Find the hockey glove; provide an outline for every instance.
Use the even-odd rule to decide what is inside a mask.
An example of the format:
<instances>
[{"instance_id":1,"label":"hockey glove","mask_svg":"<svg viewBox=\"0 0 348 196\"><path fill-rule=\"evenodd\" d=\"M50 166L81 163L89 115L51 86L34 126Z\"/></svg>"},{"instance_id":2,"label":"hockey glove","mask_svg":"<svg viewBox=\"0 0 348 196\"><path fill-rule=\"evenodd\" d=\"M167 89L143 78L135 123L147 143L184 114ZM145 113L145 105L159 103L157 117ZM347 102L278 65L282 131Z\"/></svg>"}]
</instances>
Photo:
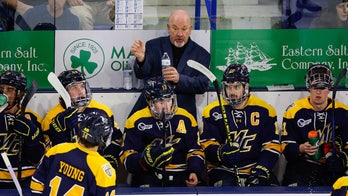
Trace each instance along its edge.
<instances>
[{"instance_id":1,"label":"hockey glove","mask_svg":"<svg viewBox=\"0 0 348 196\"><path fill-rule=\"evenodd\" d=\"M270 174L269 170L265 167L260 165L257 165L257 166L251 169L250 175L246 181L246 186L269 186L270 184L269 180L270 178Z\"/></svg>"},{"instance_id":2,"label":"hockey glove","mask_svg":"<svg viewBox=\"0 0 348 196\"><path fill-rule=\"evenodd\" d=\"M114 156L110 154L105 154L104 157L111 165L116 171L118 167L118 162L117 157Z\"/></svg>"},{"instance_id":3,"label":"hockey glove","mask_svg":"<svg viewBox=\"0 0 348 196\"><path fill-rule=\"evenodd\" d=\"M218 160L223 164L228 167L233 167L234 164L236 164L237 159L239 151L239 144L237 143L233 143L232 146L229 144L228 143L221 145L218 149L217 154Z\"/></svg>"},{"instance_id":4,"label":"hockey glove","mask_svg":"<svg viewBox=\"0 0 348 196\"><path fill-rule=\"evenodd\" d=\"M167 165L171 162L174 149L171 145L166 147L162 147L162 146L159 142L155 142L148 145L144 150L142 154L141 162L145 165L145 167L149 169L152 168L161 168Z\"/></svg>"},{"instance_id":5,"label":"hockey glove","mask_svg":"<svg viewBox=\"0 0 348 196\"><path fill-rule=\"evenodd\" d=\"M39 142L42 138L43 136L41 130L35 124L35 123L28 119L23 115L15 116L11 114L6 114L6 118L8 126L8 130L11 132L12 131L24 137L24 144L28 146L32 146Z\"/></svg>"},{"instance_id":6,"label":"hockey glove","mask_svg":"<svg viewBox=\"0 0 348 196\"><path fill-rule=\"evenodd\" d=\"M330 172L339 173L345 172L347 168L346 167L347 162L346 155L342 152L337 151L336 153L329 152L325 155L326 159L326 163L327 167Z\"/></svg>"},{"instance_id":7,"label":"hockey glove","mask_svg":"<svg viewBox=\"0 0 348 196\"><path fill-rule=\"evenodd\" d=\"M55 117L52 120L50 125L51 127L51 133L48 133L53 137L58 139L62 139L65 138L66 142L71 140L71 133L75 128L77 131L77 127L78 121L77 114L78 108L68 108L68 109L60 113Z\"/></svg>"},{"instance_id":8,"label":"hockey glove","mask_svg":"<svg viewBox=\"0 0 348 196\"><path fill-rule=\"evenodd\" d=\"M105 159L107 159L114 168L116 171L118 167L118 156L120 152L120 146L116 144L118 143L112 142L111 142L101 153Z\"/></svg>"}]
</instances>

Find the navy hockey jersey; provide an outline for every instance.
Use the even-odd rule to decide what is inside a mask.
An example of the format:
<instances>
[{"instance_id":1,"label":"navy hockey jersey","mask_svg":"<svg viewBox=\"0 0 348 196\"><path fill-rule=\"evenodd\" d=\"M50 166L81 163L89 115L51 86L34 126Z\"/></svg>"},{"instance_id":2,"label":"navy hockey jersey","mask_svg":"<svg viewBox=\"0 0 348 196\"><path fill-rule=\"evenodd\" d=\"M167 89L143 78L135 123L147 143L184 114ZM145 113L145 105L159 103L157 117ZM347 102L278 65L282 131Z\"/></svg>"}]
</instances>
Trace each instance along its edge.
<instances>
[{"instance_id":1,"label":"navy hockey jersey","mask_svg":"<svg viewBox=\"0 0 348 196\"><path fill-rule=\"evenodd\" d=\"M59 144L51 148L46 154L42 162L38 167L32 179L30 187L32 191L32 195L62 195L87 196L91 195L106 196L110 196L115 195L115 189L116 175L115 171L106 159L103 158L98 152L92 151L83 147L76 142L74 143L65 143Z\"/></svg>"},{"instance_id":2,"label":"navy hockey jersey","mask_svg":"<svg viewBox=\"0 0 348 196\"><path fill-rule=\"evenodd\" d=\"M21 164L22 166L21 179L29 182L31 177L34 173L37 165L44 154L46 149L45 143L43 140L35 143L31 142L30 144L26 143L24 139L22 154L22 160ZM1 142L1 146L0 150L5 151L7 155L16 174L17 174L19 163L19 147L20 135L12 131L8 131L6 128L8 127L3 114L0 117L0 125L1 129L0 134ZM3 160L1 158L0 163L0 187L6 187L10 184L14 184L11 176ZM41 131L41 123L42 119L38 114L32 111L27 109L25 112L25 117L33 122L38 127L37 131ZM34 136L38 136L37 132ZM15 115L19 115L19 112Z\"/></svg>"},{"instance_id":3,"label":"navy hockey jersey","mask_svg":"<svg viewBox=\"0 0 348 196\"><path fill-rule=\"evenodd\" d=\"M281 153L277 118L275 109L263 100L255 96L250 95L243 110L234 109L224 100L222 100L222 104L224 105L231 136L240 146L240 150L238 156L238 162L234 165L236 165L240 174L248 175L252 166L259 165L266 167L271 172ZM201 143L205 151L208 164L208 171L215 169L225 170L234 172L233 169L227 167L219 163L217 159L216 150L218 146L227 143L227 138L226 129L223 120L218 99L204 108L202 117L203 121L203 131L201 135Z\"/></svg>"},{"instance_id":4,"label":"navy hockey jersey","mask_svg":"<svg viewBox=\"0 0 348 196\"><path fill-rule=\"evenodd\" d=\"M166 133L164 133L162 127L163 123L152 116L149 107L147 107L138 111L128 118L125 124L124 137L124 144L122 147L121 158L120 156L121 161L125 166L128 172L133 173L139 173L143 172L139 163L141 158L141 153L144 151L145 147L155 140L163 141L164 134L166 134L166 142L169 142L173 144L174 151L172 160L170 164L165 167L166 171L172 171L172 172L189 170L198 174L202 173L204 170L204 154L199 142L199 133L197 123L194 117L184 109L178 108L177 112L169 122L169 126Z\"/></svg>"},{"instance_id":5,"label":"navy hockey jersey","mask_svg":"<svg viewBox=\"0 0 348 196\"><path fill-rule=\"evenodd\" d=\"M324 144L330 144L332 140L332 101L330 97L329 101L329 105L322 111L316 112L312 106L309 101L309 97L307 97L302 99L298 100L288 107L283 116L282 144L284 147L284 154L288 161L296 160L299 156L299 145L308 141L308 132L312 130L318 131L320 140L319 143L322 156L324 157L327 151L331 149L324 149ZM348 148L348 133L344 133L348 130L348 107L341 103L342 102L335 101L335 135L340 139L337 141L341 141L338 147L342 148L343 150ZM320 162L318 160L318 165ZM310 159L309 157L306 158Z\"/></svg>"}]
</instances>

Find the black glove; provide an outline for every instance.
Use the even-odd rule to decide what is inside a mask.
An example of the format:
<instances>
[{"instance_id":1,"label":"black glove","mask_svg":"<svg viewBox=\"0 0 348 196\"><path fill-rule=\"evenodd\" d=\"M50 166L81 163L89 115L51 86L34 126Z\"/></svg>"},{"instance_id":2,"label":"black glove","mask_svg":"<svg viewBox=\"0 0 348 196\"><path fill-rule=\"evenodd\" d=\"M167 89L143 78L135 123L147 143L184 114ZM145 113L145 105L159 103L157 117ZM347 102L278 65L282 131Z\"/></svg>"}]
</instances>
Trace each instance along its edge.
<instances>
[{"instance_id":1,"label":"black glove","mask_svg":"<svg viewBox=\"0 0 348 196\"><path fill-rule=\"evenodd\" d=\"M223 164L228 167L233 167L234 164L236 164L238 156L239 150L239 144L234 142L233 144L232 142L232 146L228 143L222 145L218 148L217 155L219 161Z\"/></svg>"},{"instance_id":2,"label":"black glove","mask_svg":"<svg viewBox=\"0 0 348 196\"><path fill-rule=\"evenodd\" d=\"M78 108L68 108L68 109L60 113L55 117L52 120L50 124L51 128L49 133L50 137L53 141L51 142L55 143L58 143L66 141L71 141L73 134L71 134L73 130L77 130L78 119L77 114ZM59 142L54 142L54 140L61 141Z\"/></svg>"},{"instance_id":3,"label":"black glove","mask_svg":"<svg viewBox=\"0 0 348 196\"><path fill-rule=\"evenodd\" d=\"M257 165L257 166L251 169L250 175L246 181L245 184L247 186L269 186L270 184L270 180L269 182L270 177L270 173L268 169L266 167L259 165Z\"/></svg>"},{"instance_id":4,"label":"black glove","mask_svg":"<svg viewBox=\"0 0 348 196\"><path fill-rule=\"evenodd\" d=\"M330 172L339 173L345 172L347 168L346 167L347 162L346 155L342 152L336 151L335 153L329 152L325 155L326 158L326 162L327 168Z\"/></svg>"},{"instance_id":5,"label":"black glove","mask_svg":"<svg viewBox=\"0 0 348 196\"><path fill-rule=\"evenodd\" d=\"M100 154L102 154L105 159L107 159L114 168L116 171L118 167L118 155L120 152L120 146L113 142L111 142L105 149L101 150Z\"/></svg>"},{"instance_id":6,"label":"black glove","mask_svg":"<svg viewBox=\"0 0 348 196\"><path fill-rule=\"evenodd\" d=\"M117 170L118 166L118 162L117 157L114 156L110 154L105 154L103 157L108 161L115 170Z\"/></svg>"},{"instance_id":7,"label":"black glove","mask_svg":"<svg viewBox=\"0 0 348 196\"><path fill-rule=\"evenodd\" d=\"M16 116L11 114L6 114L5 113L9 132L10 131L11 132L12 131L24 137L24 144L28 146L36 145L38 142L42 140L43 136L41 131L37 125L35 123L28 119L23 115Z\"/></svg>"},{"instance_id":8,"label":"black glove","mask_svg":"<svg viewBox=\"0 0 348 196\"><path fill-rule=\"evenodd\" d=\"M141 162L149 169L154 168L162 168L162 167L167 165L171 162L174 149L171 144L166 147L162 147L162 146L159 142L155 142L148 145L144 150L142 154Z\"/></svg>"}]
</instances>

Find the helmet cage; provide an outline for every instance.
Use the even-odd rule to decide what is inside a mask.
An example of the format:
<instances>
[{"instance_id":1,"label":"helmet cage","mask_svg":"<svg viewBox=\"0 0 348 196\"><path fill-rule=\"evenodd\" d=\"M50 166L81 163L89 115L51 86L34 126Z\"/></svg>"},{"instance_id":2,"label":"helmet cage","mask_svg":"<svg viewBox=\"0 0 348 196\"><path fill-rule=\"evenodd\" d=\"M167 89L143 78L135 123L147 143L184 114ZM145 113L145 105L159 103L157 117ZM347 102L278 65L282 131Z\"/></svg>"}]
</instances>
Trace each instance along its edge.
<instances>
[{"instance_id":1,"label":"helmet cage","mask_svg":"<svg viewBox=\"0 0 348 196\"><path fill-rule=\"evenodd\" d=\"M85 88L85 96L81 97L71 97L71 103L72 107L84 107L88 105L92 99L92 94L91 90L89 86L89 83L85 80L80 82L83 83ZM70 88L68 87L70 86L77 83L81 83L79 82L73 82L68 85L67 85L66 89Z\"/></svg>"},{"instance_id":2,"label":"helmet cage","mask_svg":"<svg viewBox=\"0 0 348 196\"><path fill-rule=\"evenodd\" d=\"M24 95L26 90L27 80L24 74L20 72L8 70L1 74L0 79L0 84L3 84L15 87L16 89L16 96L13 103L8 102L9 104L6 110L8 110L10 109L17 104L19 104L22 99Z\"/></svg>"},{"instance_id":3,"label":"helmet cage","mask_svg":"<svg viewBox=\"0 0 348 196\"><path fill-rule=\"evenodd\" d=\"M172 104L170 109L167 113L164 109L164 119L167 121L171 119L175 114L177 110L177 99L175 94L170 94L168 95L163 95L163 97L161 98L154 99L149 101L148 103L152 116L156 118L161 120L162 116L162 111L157 111L155 107L155 102L158 101L162 101L166 99L171 99L171 102Z\"/></svg>"},{"instance_id":4,"label":"helmet cage","mask_svg":"<svg viewBox=\"0 0 348 196\"><path fill-rule=\"evenodd\" d=\"M90 102L92 98L92 94L89 84L85 78L85 77L80 71L76 70L66 70L68 71L63 71L63 72L59 74L58 78L64 87L68 90L68 87L76 83L83 82L85 87L86 96L84 97L71 97L72 105L74 107L83 107L87 106Z\"/></svg>"},{"instance_id":5,"label":"helmet cage","mask_svg":"<svg viewBox=\"0 0 348 196\"><path fill-rule=\"evenodd\" d=\"M242 85L244 89L244 92L241 98L235 99L229 97L226 91L226 87L232 84L233 83L223 81L222 84L222 95L225 100L232 106L237 106L243 102L247 99L249 95L249 90L247 86L249 84L245 82L240 82Z\"/></svg>"},{"instance_id":6,"label":"helmet cage","mask_svg":"<svg viewBox=\"0 0 348 196\"><path fill-rule=\"evenodd\" d=\"M312 88L319 89L327 88L331 89L333 86L333 77L332 73L329 68L325 65L319 64L315 65L314 65L308 69L306 76L306 86L307 90Z\"/></svg>"},{"instance_id":7,"label":"helmet cage","mask_svg":"<svg viewBox=\"0 0 348 196\"><path fill-rule=\"evenodd\" d=\"M165 120L170 120L175 114L177 110L177 99L173 88L171 84L162 77L156 77L149 79L146 83L144 88L144 92L146 100L153 116L154 117L158 119L161 119L161 115L162 111L156 111L155 106L155 101L160 101L166 99L172 99L172 104L171 108L167 113L166 110L164 115Z\"/></svg>"},{"instance_id":8,"label":"helmet cage","mask_svg":"<svg viewBox=\"0 0 348 196\"><path fill-rule=\"evenodd\" d=\"M224 72L222 80L222 95L225 100L232 106L236 106L240 104L248 98L249 94L249 82L250 80L248 68L245 65L241 64L230 64L226 69ZM243 85L244 91L244 92L241 98L236 99L230 98L226 91L226 87L234 83L235 82L239 82Z\"/></svg>"}]
</instances>

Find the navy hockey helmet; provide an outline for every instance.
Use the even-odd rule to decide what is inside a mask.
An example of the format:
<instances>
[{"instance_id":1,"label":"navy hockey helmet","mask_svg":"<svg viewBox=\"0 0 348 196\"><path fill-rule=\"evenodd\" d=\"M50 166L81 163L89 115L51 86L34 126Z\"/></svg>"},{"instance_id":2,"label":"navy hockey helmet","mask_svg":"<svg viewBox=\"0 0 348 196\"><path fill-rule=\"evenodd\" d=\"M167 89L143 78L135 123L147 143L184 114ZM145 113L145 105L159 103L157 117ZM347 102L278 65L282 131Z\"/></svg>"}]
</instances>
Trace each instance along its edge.
<instances>
[{"instance_id":1,"label":"navy hockey helmet","mask_svg":"<svg viewBox=\"0 0 348 196\"><path fill-rule=\"evenodd\" d=\"M84 118L79 124L79 129L78 133L79 137L83 139L96 146L105 146L105 144L109 137L112 131L112 127L110 122L108 118L98 113L87 113Z\"/></svg>"},{"instance_id":2,"label":"navy hockey helmet","mask_svg":"<svg viewBox=\"0 0 348 196\"><path fill-rule=\"evenodd\" d=\"M86 81L85 77L80 71L76 70L67 70L62 72L61 72L58 77L58 78L64 87L67 88L67 86L73 84L71 83L80 82L84 82Z\"/></svg>"},{"instance_id":3,"label":"navy hockey helmet","mask_svg":"<svg viewBox=\"0 0 348 196\"><path fill-rule=\"evenodd\" d=\"M15 87L16 89L16 96L14 100L8 102L9 104L6 110L8 110L17 104L19 104L22 99L24 95L26 90L27 80L24 74L20 72L8 70L9 71L6 71L0 75L0 84L3 84Z\"/></svg>"},{"instance_id":4,"label":"navy hockey helmet","mask_svg":"<svg viewBox=\"0 0 348 196\"><path fill-rule=\"evenodd\" d=\"M246 100L249 95L249 80L250 80L248 68L245 65L241 64L230 64L226 69L223 75L222 82L222 95L225 100L232 106L236 106L243 102L245 100ZM235 82L239 82L243 85L244 89L244 93L243 93L242 97L237 98L233 98L228 95L225 88Z\"/></svg>"},{"instance_id":5,"label":"navy hockey helmet","mask_svg":"<svg viewBox=\"0 0 348 196\"><path fill-rule=\"evenodd\" d=\"M334 82L332 73L330 69L327 65L323 64L314 64L308 68L306 75L306 86L307 90L311 88L327 88L331 89L333 86Z\"/></svg>"},{"instance_id":6,"label":"navy hockey helmet","mask_svg":"<svg viewBox=\"0 0 348 196\"><path fill-rule=\"evenodd\" d=\"M236 82L240 82L249 83L249 79L250 80L248 68L244 65L240 64L230 64L226 69L223 75L222 83L223 82L228 82L232 83L238 81Z\"/></svg>"},{"instance_id":7,"label":"navy hockey helmet","mask_svg":"<svg viewBox=\"0 0 348 196\"><path fill-rule=\"evenodd\" d=\"M24 74L20 72L14 71L8 70L10 71L5 71L5 72L1 74L0 79L0 84L4 84L12 86L16 88L16 90L25 91L27 83L27 80Z\"/></svg>"},{"instance_id":8,"label":"navy hockey helmet","mask_svg":"<svg viewBox=\"0 0 348 196\"><path fill-rule=\"evenodd\" d=\"M72 105L74 107L82 107L87 106L90 102L92 98L92 93L88 83L85 77L80 71L76 70L67 70L62 72L61 72L58 77L58 78L64 87L68 90L68 87L73 84L81 82L84 83L85 87L86 95L83 97L71 97Z\"/></svg>"},{"instance_id":9,"label":"navy hockey helmet","mask_svg":"<svg viewBox=\"0 0 348 196\"><path fill-rule=\"evenodd\" d=\"M150 78L146 83L144 88L144 92L146 100L151 110L152 115L157 119L161 119L161 112L163 111L156 111L154 104L155 101L162 101L166 99L170 99L172 100L172 104L170 110L171 111L165 111L165 119L168 120L172 118L176 112L177 110L177 101L175 92L173 86L167 81L162 77L153 77L155 78Z\"/></svg>"}]
</instances>

